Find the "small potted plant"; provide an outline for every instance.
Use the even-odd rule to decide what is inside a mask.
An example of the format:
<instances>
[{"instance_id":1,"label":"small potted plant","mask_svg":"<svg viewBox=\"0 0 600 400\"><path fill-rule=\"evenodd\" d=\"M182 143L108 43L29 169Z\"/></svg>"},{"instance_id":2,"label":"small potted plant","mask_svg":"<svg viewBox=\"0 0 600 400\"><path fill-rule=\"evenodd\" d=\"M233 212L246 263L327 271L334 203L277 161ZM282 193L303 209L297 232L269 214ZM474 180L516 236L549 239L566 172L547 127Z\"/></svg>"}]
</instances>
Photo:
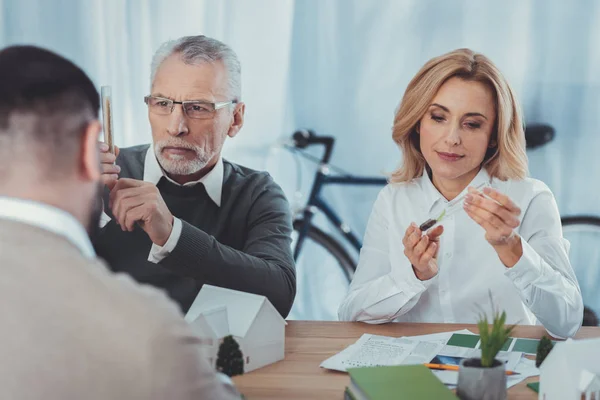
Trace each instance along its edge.
<instances>
[{"instance_id":1,"label":"small potted plant","mask_svg":"<svg viewBox=\"0 0 600 400\"><path fill-rule=\"evenodd\" d=\"M244 366L243 355L239 345L232 335L229 335L224 338L220 346L218 352L216 366L217 364L217 370L231 377L238 375L242 375L244 372Z\"/></svg>"},{"instance_id":2,"label":"small potted plant","mask_svg":"<svg viewBox=\"0 0 600 400\"><path fill-rule=\"evenodd\" d=\"M486 314L482 313L478 324L480 339L481 358L471 358L462 360L460 364L457 389L457 395L462 400L506 400L506 377L505 364L495 358L498 353L512 333L514 326L505 326L506 313L493 310L493 317L491 329Z\"/></svg>"},{"instance_id":3,"label":"small potted plant","mask_svg":"<svg viewBox=\"0 0 600 400\"><path fill-rule=\"evenodd\" d=\"M536 366L538 369L553 348L553 344L551 340L546 336L543 336L538 345L536 355Z\"/></svg>"}]
</instances>

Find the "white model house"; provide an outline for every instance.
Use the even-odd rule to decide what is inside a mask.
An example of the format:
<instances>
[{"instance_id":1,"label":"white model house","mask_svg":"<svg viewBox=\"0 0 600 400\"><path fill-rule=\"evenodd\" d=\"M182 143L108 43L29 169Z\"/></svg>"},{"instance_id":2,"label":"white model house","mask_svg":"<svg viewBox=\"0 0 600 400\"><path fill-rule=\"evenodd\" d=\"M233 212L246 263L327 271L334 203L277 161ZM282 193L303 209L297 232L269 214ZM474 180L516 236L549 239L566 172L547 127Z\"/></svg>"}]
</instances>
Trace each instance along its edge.
<instances>
[{"instance_id":1,"label":"white model house","mask_svg":"<svg viewBox=\"0 0 600 400\"><path fill-rule=\"evenodd\" d=\"M600 339L570 340L557 343L546 358L540 367L540 377L539 400L578 400L582 399L591 400L600 400Z\"/></svg>"},{"instance_id":2,"label":"white model house","mask_svg":"<svg viewBox=\"0 0 600 400\"><path fill-rule=\"evenodd\" d=\"M215 365L220 344L225 336L232 335L239 344L244 358L244 372L248 372L278 361L284 358L285 321L271 303L263 296L217 287L205 284L202 288L185 316L186 321L191 324L192 328L197 335L203 339L203 347L213 365Z\"/></svg>"}]
</instances>

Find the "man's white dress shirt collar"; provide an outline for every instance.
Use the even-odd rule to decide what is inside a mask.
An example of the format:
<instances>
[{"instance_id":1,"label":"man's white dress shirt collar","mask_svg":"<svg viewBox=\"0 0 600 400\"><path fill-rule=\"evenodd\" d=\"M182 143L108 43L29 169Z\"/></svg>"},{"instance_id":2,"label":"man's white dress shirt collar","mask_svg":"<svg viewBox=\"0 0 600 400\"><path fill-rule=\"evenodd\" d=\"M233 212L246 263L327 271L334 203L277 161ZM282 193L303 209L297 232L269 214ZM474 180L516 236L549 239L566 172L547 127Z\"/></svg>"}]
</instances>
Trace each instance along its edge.
<instances>
[{"instance_id":1,"label":"man's white dress shirt collar","mask_svg":"<svg viewBox=\"0 0 600 400\"><path fill-rule=\"evenodd\" d=\"M72 243L88 258L95 258L96 254L86 231L79 221L73 216L65 211L46 204L28 200L5 197L0 197L0 219L5 219L26 224L40 228L64 237Z\"/></svg>"},{"instance_id":2,"label":"man's white dress shirt collar","mask_svg":"<svg viewBox=\"0 0 600 400\"><path fill-rule=\"evenodd\" d=\"M208 195L215 204L220 207L221 203L224 169L223 161L220 157L215 167L199 180L184 184L183 186L192 186L201 183L204 185ZM145 159L143 180L157 185L161 177L164 177L171 182L179 185L165 174L163 170L159 164L154 152L153 145L151 144L147 152Z\"/></svg>"}]
</instances>

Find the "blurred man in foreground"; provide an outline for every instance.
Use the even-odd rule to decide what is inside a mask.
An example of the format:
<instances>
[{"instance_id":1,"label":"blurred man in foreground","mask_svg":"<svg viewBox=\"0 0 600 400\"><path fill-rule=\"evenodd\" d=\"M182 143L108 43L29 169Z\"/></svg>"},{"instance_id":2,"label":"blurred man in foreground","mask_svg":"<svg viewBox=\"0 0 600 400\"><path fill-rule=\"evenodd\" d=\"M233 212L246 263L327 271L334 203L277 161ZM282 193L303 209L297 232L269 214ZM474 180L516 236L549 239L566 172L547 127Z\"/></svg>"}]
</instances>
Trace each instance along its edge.
<instances>
[{"instance_id":1,"label":"blurred man in foreground","mask_svg":"<svg viewBox=\"0 0 600 400\"><path fill-rule=\"evenodd\" d=\"M198 351L198 341L182 318L175 304L153 288L138 286L127 276L114 277L96 257L86 229L91 233L98 225L102 205L98 202L101 176L98 147L98 94L89 78L71 62L53 53L34 47L11 47L0 51L0 280L0 360L0 399L88 399L237 399L233 389L222 385L213 369Z\"/></svg>"}]
</instances>

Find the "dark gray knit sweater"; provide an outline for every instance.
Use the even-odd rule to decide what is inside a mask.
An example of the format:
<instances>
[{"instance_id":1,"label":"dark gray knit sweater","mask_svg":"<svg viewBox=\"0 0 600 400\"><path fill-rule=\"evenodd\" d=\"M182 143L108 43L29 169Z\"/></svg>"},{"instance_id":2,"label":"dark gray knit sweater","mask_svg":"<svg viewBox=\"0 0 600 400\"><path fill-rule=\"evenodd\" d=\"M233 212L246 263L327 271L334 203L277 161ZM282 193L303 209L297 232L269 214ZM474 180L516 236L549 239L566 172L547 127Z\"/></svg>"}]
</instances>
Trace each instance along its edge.
<instances>
[{"instance_id":1,"label":"dark gray knit sweater","mask_svg":"<svg viewBox=\"0 0 600 400\"><path fill-rule=\"evenodd\" d=\"M292 306L296 288L295 269L291 249L291 217L288 203L281 189L267 173L254 171L224 160L224 173L221 206L217 206L210 198L202 184L191 186L178 186L162 177L157 186L166 204L173 215L182 220L183 227L181 236L173 252L158 264L147 261L152 244L147 234L137 226L134 232L123 232L113 219L103 228L94 243L98 255L106 260L113 271L130 273L137 281L164 289L181 307L183 312L187 311L204 283L262 295L266 296L285 318ZM150 145L144 145L121 149L117 162L121 169L120 177L143 180L145 157ZM108 204L108 190L104 195L104 204ZM112 219L111 211L106 207L105 211Z\"/></svg>"}]
</instances>

